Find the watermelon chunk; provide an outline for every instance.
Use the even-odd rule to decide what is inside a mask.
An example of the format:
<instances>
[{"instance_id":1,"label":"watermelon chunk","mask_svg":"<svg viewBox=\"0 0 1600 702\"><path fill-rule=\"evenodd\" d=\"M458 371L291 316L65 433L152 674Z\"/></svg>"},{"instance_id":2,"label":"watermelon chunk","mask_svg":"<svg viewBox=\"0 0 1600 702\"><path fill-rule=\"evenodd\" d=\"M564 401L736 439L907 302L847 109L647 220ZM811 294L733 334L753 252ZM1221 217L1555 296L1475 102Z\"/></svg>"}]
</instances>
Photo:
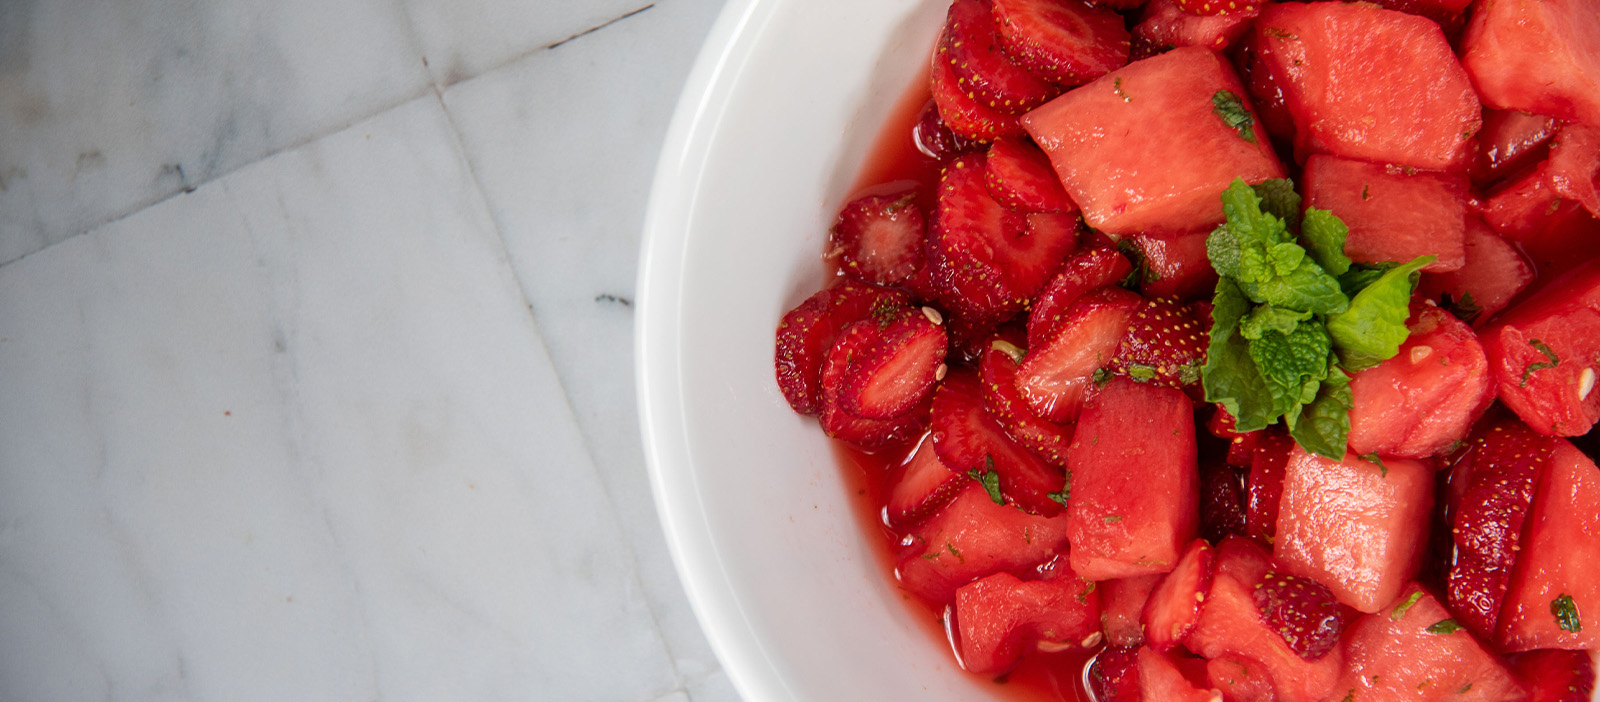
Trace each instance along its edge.
<instances>
[{"instance_id":1,"label":"watermelon chunk","mask_svg":"<svg viewBox=\"0 0 1600 702\"><path fill-rule=\"evenodd\" d=\"M1536 492L1499 619L1498 643L1504 652L1538 649L1593 649L1600 645L1600 468L1572 443L1563 441L1552 451Z\"/></svg>"},{"instance_id":2,"label":"watermelon chunk","mask_svg":"<svg viewBox=\"0 0 1600 702\"><path fill-rule=\"evenodd\" d=\"M1345 668L1335 688L1334 700L1342 693L1354 700L1385 702L1433 702L1437 701L1516 702L1527 698L1516 679L1494 654L1488 651L1464 628L1452 628L1451 614L1433 597L1413 582L1380 611L1358 618L1345 636Z\"/></svg>"},{"instance_id":3,"label":"watermelon chunk","mask_svg":"<svg viewBox=\"0 0 1600 702\"><path fill-rule=\"evenodd\" d=\"M1381 465L1349 454L1340 462L1310 453L1296 445L1287 463L1273 554L1287 572L1311 578L1329 587L1342 604L1371 614L1390 602L1420 567L1434 495L1434 473L1432 465L1405 458L1384 458Z\"/></svg>"},{"instance_id":4,"label":"watermelon chunk","mask_svg":"<svg viewBox=\"0 0 1600 702\"><path fill-rule=\"evenodd\" d=\"M1105 387L1087 398L1068 456L1071 492L1067 513L1072 569L1087 578L1097 580L1171 571L1185 547L1196 534L1198 522L1198 483L1192 402L1180 390L1113 377Z\"/></svg>"},{"instance_id":5,"label":"watermelon chunk","mask_svg":"<svg viewBox=\"0 0 1600 702\"><path fill-rule=\"evenodd\" d=\"M1000 572L971 582L958 589L955 600L955 625L962 664L972 673L997 674L1010 670L1029 649L1055 651L1088 648L1098 643L1098 597L1090 582L1074 577L1065 577L1049 580L1023 581L1008 573Z\"/></svg>"},{"instance_id":6,"label":"watermelon chunk","mask_svg":"<svg viewBox=\"0 0 1600 702\"><path fill-rule=\"evenodd\" d=\"M1321 153L1434 170L1466 167L1471 153L1471 139L1481 127L1480 105L1473 87L1438 25L1423 18L1362 3L1321 2L1308 4L1288 3L1268 5L1254 25L1259 61L1267 67L1285 92L1286 105L1296 124L1296 152L1299 158Z\"/></svg>"},{"instance_id":7,"label":"watermelon chunk","mask_svg":"<svg viewBox=\"0 0 1600 702\"><path fill-rule=\"evenodd\" d=\"M1551 117L1512 111L1485 108L1483 112L1483 129L1478 133L1479 152L1471 170L1474 183L1481 186L1496 182L1540 161L1548 154L1549 143L1558 130L1559 122Z\"/></svg>"},{"instance_id":8,"label":"watermelon chunk","mask_svg":"<svg viewBox=\"0 0 1600 702\"><path fill-rule=\"evenodd\" d=\"M1471 328L1440 308L1424 304L1415 305L1407 325L1411 333L1397 355L1373 367L1353 373L1350 386L1354 403L1350 415L1349 449L1352 453L1417 458L1444 453L1464 437L1494 399L1494 384L1484 352Z\"/></svg>"},{"instance_id":9,"label":"watermelon chunk","mask_svg":"<svg viewBox=\"0 0 1600 702\"><path fill-rule=\"evenodd\" d=\"M1165 575L1158 573L1104 581L1099 583L1102 599L1101 625L1109 645L1116 647L1139 647L1145 640L1142 618L1142 612L1152 591L1164 579Z\"/></svg>"},{"instance_id":10,"label":"watermelon chunk","mask_svg":"<svg viewBox=\"0 0 1600 702\"><path fill-rule=\"evenodd\" d=\"M1012 506L996 504L977 481L969 481L964 489L943 509L910 534L901 550L896 571L903 588L926 601L949 604L959 587L977 578L1000 572L1022 573L1048 560L1067 547L1065 516L1046 518L1028 514Z\"/></svg>"},{"instance_id":11,"label":"watermelon chunk","mask_svg":"<svg viewBox=\"0 0 1600 702\"><path fill-rule=\"evenodd\" d=\"M1479 335L1496 378L1497 392L1502 402L1539 433L1573 437L1587 433L1600 416L1600 393L1594 392L1597 368L1600 363L1600 263L1589 262L1505 312Z\"/></svg>"},{"instance_id":12,"label":"watermelon chunk","mask_svg":"<svg viewBox=\"0 0 1600 702\"><path fill-rule=\"evenodd\" d=\"M1421 295L1442 305L1464 320L1477 324L1485 322L1501 310L1534 279L1533 268L1520 251L1499 236L1477 216L1468 216L1464 238L1465 264L1456 271L1423 275L1419 289Z\"/></svg>"},{"instance_id":13,"label":"watermelon chunk","mask_svg":"<svg viewBox=\"0 0 1600 702\"><path fill-rule=\"evenodd\" d=\"M1254 675L1258 672L1269 680L1279 702L1318 702L1332 693L1344 659L1340 646L1314 662L1304 659L1288 645L1283 637L1266 623L1252 596L1254 586L1271 566L1267 554L1251 541L1241 537L1229 537L1217 546L1213 583L1197 623L1185 642L1189 649L1208 659L1226 658L1244 663Z\"/></svg>"},{"instance_id":14,"label":"watermelon chunk","mask_svg":"<svg viewBox=\"0 0 1600 702\"><path fill-rule=\"evenodd\" d=\"M1462 41L1462 61L1486 104L1501 109L1514 110L1600 125L1600 17L1591 0L1479 0Z\"/></svg>"},{"instance_id":15,"label":"watermelon chunk","mask_svg":"<svg viewBox=\"0 0 1600 702\"><path fill-rule=\"evenodd\" d=\"M1219 195L1236 176L1252 183L1284 175L1264 133L1250 112L1245 90L1229 64L1215 53L1203 48L1183 48L1126 66L1068 93L1022 117L1023 126L1047 154L1072 200L1079 204L1089 225L1109 233L1123 234L1196 231L1224 221ZM1230 126L1213 100L1225 91L1234 95L1250 126Z\"/></svg>"},{"instance_id":16,"label":"watermelon chunk","mask_svg":"<svg viewBox=\"0 0 1600 702\"><path fill-rule=\"evenodd\" d=\"M1554 191L1562 196L1579 202L1591 214L1600 216L1600 127L1583 124L1570 124L1562 127L1552 145L1549 158L1547 175Z\"/></svg>"},{"instance_id":17,"label":"watermelon chunk","mask_svg":"<svg viewBox=\"0 0 1600 702\"><path fill-rule=\"evenodd\" d=\"M1194 685L1180 668L1181 662L1169 655L1144 646L1137 653L1137 663L1141 702L1219 702L1222 696L1220 691L1215 689L1202 689Z\"/></svg>"},{"instance_id":18,"label":"watermelon chunk","mask_svg":"<svg viewBox=\"0 0 1600 702\"><path fill-rule=\"evenodd\" d=\"M1316 154L1307 159L1302 182L1309 206L1332 211L1350 228L1344 251L1356 262L1375 263L1387 261L1406 262L1418 256L1430 254L1439 257L1423 269L1435 272L1457 270L1465 263L1464 242L1466 183L1465 178Z\"/></svg>"},{"instance_id":19,"label":"watermelon chunk","mask_svg":"<svg viewBox=\"0 0 1600 702\"><path fill-rule=\"evenodd\" d=\"M1227 702L1272 702L1276 699L1273 690L1271 681L1260 667L1231 657L1222 657L1207 661L1207 676L1211 686L1219 690Z\"/></svg>"}]
</instances>

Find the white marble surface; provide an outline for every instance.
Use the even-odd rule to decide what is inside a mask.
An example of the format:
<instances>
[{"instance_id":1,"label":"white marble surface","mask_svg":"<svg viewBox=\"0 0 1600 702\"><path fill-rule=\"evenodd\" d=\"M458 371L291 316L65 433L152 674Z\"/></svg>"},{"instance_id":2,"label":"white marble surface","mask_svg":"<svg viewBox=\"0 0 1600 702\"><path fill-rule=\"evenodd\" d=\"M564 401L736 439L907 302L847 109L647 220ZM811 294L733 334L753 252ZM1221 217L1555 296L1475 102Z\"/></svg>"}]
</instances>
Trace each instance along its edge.
<instances>
[{"instance_id":1,"label":"white marble surface","mask_svg":"<svg viewBox=\"0 0 1600 702\"><path fill-rule=\"evenodd\" d=\"M676 96L721 0L594 1L432 0L18 0L0 4L0 700L562 700L736 702L689 609L660 535L638 443L632 381L631 306L639 232L650 175Z\"/></svg>"}]
</instances>

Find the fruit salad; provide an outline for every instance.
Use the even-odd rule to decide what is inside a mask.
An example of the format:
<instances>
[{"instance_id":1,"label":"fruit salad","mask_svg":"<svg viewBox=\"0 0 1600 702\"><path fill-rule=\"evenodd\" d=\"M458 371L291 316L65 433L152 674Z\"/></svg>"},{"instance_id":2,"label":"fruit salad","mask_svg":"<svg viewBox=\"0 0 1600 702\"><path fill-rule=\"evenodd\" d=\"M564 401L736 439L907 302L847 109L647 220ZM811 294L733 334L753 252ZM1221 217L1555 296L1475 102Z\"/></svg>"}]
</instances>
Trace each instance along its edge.
<instances>
[{"instance_id":1,"label":"fruit salad","mask_svg":"<svg viewBox=\"0 0 1600 702\"><path fill-rule=\"evenodd\" d=\"M796 413L812 415L863 476L898 588L942 618L951 648L929 645L1007 695L1106 702L1452 700L1582 702L1592 699L1600 634L1600 474L1591 437L1600 406L1600 5L1594 0L1380 0L1375 3L1209 0L953 0L909 115L886 129L896 151L840 210L823 256L838 274L776 324L776 383Z\"/></svg>"}]
</instances>

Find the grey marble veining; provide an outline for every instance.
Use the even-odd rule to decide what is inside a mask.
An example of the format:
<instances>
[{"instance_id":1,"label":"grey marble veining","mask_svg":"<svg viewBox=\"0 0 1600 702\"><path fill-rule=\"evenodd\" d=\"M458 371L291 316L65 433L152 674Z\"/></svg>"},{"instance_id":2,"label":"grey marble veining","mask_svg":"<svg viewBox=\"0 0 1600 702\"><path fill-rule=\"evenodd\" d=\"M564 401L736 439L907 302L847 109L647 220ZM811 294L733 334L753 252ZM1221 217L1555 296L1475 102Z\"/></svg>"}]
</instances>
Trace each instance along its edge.
<instances>
[{"instance_id":1,"label":"grey marble veining","mask_svg":"<svg viewBox=\"0 0 1600 702\"><path fill-rule=\"evenodd\" d=\"M631 371L631 296L646 189L676 96L720 1L672 0L651 3L364 0L58 2L25 0L0 6L0 651L0 699L37 700L570 700L722 702L737 700L690 612L660 537L636 436Z\"/></svg>"}]
</instances>

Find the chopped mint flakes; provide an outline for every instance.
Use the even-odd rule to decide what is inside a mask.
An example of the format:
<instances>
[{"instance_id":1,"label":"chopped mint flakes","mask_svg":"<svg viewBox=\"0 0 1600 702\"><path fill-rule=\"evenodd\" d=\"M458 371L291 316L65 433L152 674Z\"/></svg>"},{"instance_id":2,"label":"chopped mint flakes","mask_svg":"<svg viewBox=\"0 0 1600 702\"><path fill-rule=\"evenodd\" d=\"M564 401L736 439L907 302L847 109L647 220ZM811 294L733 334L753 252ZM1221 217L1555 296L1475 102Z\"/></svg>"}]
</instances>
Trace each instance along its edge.
<instances>
[{"instance_id":1,"label":"chopped mint flakes","mask_svg":"<svg viewBox=\"0 0 1600 702\"><path fill-rule=\"evenodd\" d=\"M1207 400L1223 405L1236 420L1236 431L1250 432L1281 421L1303 449L1336 460L1344 457L1350 428L1349 412L1353 404L1348 373L1392 357L1410 333L1405 325L1416 272L1434 259L1426 255L1403 265L1384 264L1374 267L1355 264L1342 252L1349 230L1332 212L1310 208L1301 214L1302 200L1288 180L1277 179L1253 187L1237 178L1221 196L1226 221L1207 237L1207 255L1220 278L1213 301L1213 326L1202 378Z\"/></svg>"},{"instance_id":2,"label":"chopped mint flakes","mask_svg":"<svg viewBox=\"0 0 1600 702\"><path fill-rule=\"evenodd\" d=\"M1243 103L1239 96L1229 90L1223 89L1217 91L1212 97L1213 110L1226 126L1236 130L1241 138L1253 144L1258 142L1253 129L1254 119L1249 110Z\"/></svg>"},{"instance_id":3,"label":"chopped mint flakes","mask_svg":"<svg viewBox=\"0 0 1600 702\"><path fill-rule=\"evenodd\" d=\"M1580 632L1582 628L1576 603L1570 595L1564 593L1551 601L1550 610L1561 630L1574 633Z\"/></svg>"},{"instance_id":4,"label":"chopped mint flakes","mask_svg":"<svg viewBox=\"0 0 1600 702\"><path fill-rule=\"evenodd\" d=\"M998 473L994 468L992 456L985 455L986 470L980 471L975 468L968 471L968 476L977 481L982 485L992 501L999 505L1004 505L1005 502L1000 490Z\"/></svg>"}]
</instances>

